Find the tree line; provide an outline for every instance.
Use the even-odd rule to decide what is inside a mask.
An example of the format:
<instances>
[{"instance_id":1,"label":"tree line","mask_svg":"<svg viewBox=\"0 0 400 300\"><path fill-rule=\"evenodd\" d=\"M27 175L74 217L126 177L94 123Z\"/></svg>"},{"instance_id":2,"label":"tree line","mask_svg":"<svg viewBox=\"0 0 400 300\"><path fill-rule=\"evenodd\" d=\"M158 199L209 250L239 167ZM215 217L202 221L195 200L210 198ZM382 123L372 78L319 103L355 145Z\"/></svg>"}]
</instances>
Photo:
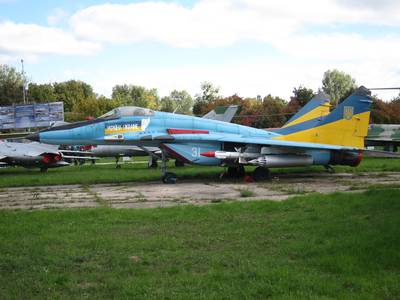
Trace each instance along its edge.
<instances>
[{"instance_id":1,"label":"tree line","mask_svg":"<svg viewBox=\"0 0 400 300\"><path fill-rule=\"evenodd\" d=\"M6 65L0 65L0 106L22 103L23 95L23 87L27 86L26 102L33 103L63 101L66 121L74 121L83 120L89 117L97 117L117 107L131 105L169 112L173 112L185 114L202 115L219 105L239 105L240 109L233 122L244 125L260 128L273 128L282 126L288 119L319 92L301 85L293 89L293 96L288 100L271 95L252 97L242 97L235 94L228 97L222 97L219 93L219 88L209 82L203 82L200 87L200 93L193 97L185 90L173 90L168 96L160 97L157 90L153 88L149 89L139 85L117 85L113 87L111 97L96 94L91 86L83 81L75 80L42 84L31 82L27 83L26 78L14 68ZM333 106L337 105L357 88L355 81L349 74L336 70L328 70L323 76L321 90L329 95ZM371 114L372 123L400 123L400 93L399 96L386 103L375 96Z\"/></svg>"}]
</instances>

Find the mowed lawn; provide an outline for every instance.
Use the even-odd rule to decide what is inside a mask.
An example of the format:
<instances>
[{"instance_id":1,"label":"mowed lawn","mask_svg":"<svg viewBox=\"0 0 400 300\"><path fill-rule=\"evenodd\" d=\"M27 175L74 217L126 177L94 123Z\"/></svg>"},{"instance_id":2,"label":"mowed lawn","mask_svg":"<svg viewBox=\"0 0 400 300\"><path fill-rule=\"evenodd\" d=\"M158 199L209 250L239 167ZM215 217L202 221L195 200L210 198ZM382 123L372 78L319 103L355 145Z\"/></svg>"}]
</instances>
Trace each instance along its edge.
<instances>
[{"instance_id":1,"label":"mowed lawn","mask_svg":"<svg viewBox=\"0 0 400 300\"><path fill-rule=\"evenodd\" d=\"M356 193L304 196L281 202L266 201L216 204L200 207L181 207L143 210L83 209L40 211L0 211L0 299L267 299L399 299L400 292L400 189L385 189Z\"/></svg>"},{"instance_id":2,"label":"mowed lawn","mask_svg":"<svg viewBox=\"0 0 400 300\"><path fill-rule=\"evenodd\" d=\"M80 184L113 183L142 181L151 181L160 180L161 172L159 168L155 169L148 169L146 163L147 157L135 157L133 161L142 163L124 164L121 169L116 169L113 160L101 160L100 163L105 161L111 163L106 165L101 164L95 165L87 164L80 166L71 166L54 169L49 169L47 173L40 173L39 169L27 169L20 167L0 169L0 187L25 186L51 185L66 184ZM192 179L202 179L220 181L219 177L222 172L224 172L224 168L218 166L212 167L207 166L185 165L185 167L175 168L173 159L169 163L169 171L177 173L179 180ZM358 167L338 166L334 166L335 172L369 172L400 171L400 159L365 158ZM273 174L296 173L327 172L322 166L315 166L311 167L270 169ZM247 172L251 172L255 167L246 167Z\"/></svg>"}]
</instances>

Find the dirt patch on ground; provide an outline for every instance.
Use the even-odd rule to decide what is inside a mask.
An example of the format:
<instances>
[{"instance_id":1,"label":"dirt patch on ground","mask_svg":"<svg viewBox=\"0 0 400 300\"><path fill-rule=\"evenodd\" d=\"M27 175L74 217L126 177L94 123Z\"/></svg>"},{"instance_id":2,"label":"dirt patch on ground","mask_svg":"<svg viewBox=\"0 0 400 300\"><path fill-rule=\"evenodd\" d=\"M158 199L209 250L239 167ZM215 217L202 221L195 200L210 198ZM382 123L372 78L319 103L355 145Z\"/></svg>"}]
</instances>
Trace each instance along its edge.
<instances>
[{"instance_id":1,"label":"dirt patch on ground","mask_svg":"<svg viewBox=\"0 0 400 300\"><path fill-rule=\"evenodd\" d=\"M165 207L190 204L199 205L224 201L269 200L281 201L293 196L310 193L327 193L363 190L372 185L395 186L400 187L400 172L390 173L381 173L351 174L346 173L334 174L287 174L278 176L269 181L261 183L230 183L198 181L194 182L182 181L174 185L168 185L157 182L139 183L83 185L70 185L33 187L3 188L0 192L0 209L47 209L85 207L141 208Z\"/></svg>"}]
</instances>

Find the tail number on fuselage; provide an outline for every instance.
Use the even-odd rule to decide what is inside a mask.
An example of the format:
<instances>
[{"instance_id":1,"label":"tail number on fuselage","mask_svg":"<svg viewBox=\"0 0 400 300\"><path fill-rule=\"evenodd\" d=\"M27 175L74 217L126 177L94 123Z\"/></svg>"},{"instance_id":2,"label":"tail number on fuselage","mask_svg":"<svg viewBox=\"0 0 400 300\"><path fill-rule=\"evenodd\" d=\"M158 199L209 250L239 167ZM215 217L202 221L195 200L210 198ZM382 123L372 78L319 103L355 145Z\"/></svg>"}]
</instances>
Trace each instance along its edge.
<instances>
[{"instance_id":1,"label":"tail number on fuselage","mask_svg":"<svg viewBox=\"0 0 400 300\"><path fill-rule=\"evenodd\" d=\"M200 147L192 147L192 157L200 157L200 152L201 154L200 150Z\"/></svg>"}]
</instances>

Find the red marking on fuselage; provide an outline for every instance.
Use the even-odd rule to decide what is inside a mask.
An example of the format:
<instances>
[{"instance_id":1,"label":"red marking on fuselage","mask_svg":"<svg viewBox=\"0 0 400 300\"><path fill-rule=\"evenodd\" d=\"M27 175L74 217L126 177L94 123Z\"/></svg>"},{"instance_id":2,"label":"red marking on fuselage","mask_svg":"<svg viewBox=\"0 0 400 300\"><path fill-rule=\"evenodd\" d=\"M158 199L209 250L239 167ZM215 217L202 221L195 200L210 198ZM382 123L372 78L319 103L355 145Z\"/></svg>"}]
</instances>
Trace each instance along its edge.
<instances>
[{"instance_id":1,"label":"red marking on fuselage","mask_svg":"<svg viewBox=\"0 0 400 300\"><path fill-rule=\"evenodd\" d=\"M208 152L203 152L200 154L201 156L210 157L215 157L215 151L206 151Z\"/></svg>"},{"instance_id":2,"label":"red marking on fuselage","mask_svg":"<svg viewBox=\"0 0 400 300\"><path fill-rule=\"evenodd\" d=\"M174 129L170 128L168 129L167 130L168 134L209 134L209 131L207 130L203 130L185 129Z\"/></svg>"}]
</instances>

